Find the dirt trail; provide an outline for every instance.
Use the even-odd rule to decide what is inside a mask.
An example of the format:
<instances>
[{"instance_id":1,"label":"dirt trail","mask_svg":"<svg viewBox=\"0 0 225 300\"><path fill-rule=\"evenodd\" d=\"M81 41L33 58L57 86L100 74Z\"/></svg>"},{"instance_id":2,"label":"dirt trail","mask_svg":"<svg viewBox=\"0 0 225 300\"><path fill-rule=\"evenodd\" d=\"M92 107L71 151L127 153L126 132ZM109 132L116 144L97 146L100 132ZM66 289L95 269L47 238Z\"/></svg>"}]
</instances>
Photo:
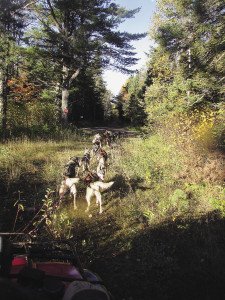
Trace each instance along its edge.
<instances>
[{"instance_id":1,"label":"dirt trail","mask_svg":"<svg viewBox=\"0 0 225 300\"><path fill-rule=\"evenodd\" d=\"M106 130L116 132L120 132L127 137L131 137L138 136L139 134L139 132L126 129L127 128L119 127L86 127L82 128L79 129L81 129L88 132L93 133L101 133L105 131Z\"/></svg>"}]
</instances>

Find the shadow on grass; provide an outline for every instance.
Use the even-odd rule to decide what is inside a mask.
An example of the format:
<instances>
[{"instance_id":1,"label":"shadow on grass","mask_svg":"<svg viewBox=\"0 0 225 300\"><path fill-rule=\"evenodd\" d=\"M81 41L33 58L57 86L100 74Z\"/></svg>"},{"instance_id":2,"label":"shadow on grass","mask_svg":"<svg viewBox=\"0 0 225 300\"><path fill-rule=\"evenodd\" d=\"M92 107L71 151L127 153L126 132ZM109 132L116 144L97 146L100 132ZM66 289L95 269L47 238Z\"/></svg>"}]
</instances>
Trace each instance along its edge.
<instances>
[{"instance_id":1,"label":"shadow on grass","mask_svg":"<svg viewBox=\"0 0 225 300\"><path fill-rule=\"evenodd\" d=\"M124 176L120 174L118 174L112 178L113 179L111 180L115 182L111 190L115 191L114 192L114 197L117 198L122 198L127 197L127 194L131 192L131 193L136 191L137 190L146 190L151 188L144 186L143 187L144 179L139 177L131 178L129 180Z\"/></svg>"},{"instance_id":2,"label":"shadow on grass","mask_svg":"<svg viewBox=\"0 0 225 300\"><path fill-rule=\"evenodd\" d=\"M107 219L97 220L95 224L87 230L87 226L82 226L83 230L82 238L92 245L88 251L80 254L86 254L86 264L100 275L117 300L126 299L140 300L161 299L225 299L225 220L221 218L215 211L198 219L178 220L174 222L162 224L157 227L141 229L131 238L119 237L115 238L116 223L114 219L106 220ZM104 243L107 237L112 236L111 242ZM124 244L130 245L128 250L123 250Z\"/></svg>"}]
</instances>

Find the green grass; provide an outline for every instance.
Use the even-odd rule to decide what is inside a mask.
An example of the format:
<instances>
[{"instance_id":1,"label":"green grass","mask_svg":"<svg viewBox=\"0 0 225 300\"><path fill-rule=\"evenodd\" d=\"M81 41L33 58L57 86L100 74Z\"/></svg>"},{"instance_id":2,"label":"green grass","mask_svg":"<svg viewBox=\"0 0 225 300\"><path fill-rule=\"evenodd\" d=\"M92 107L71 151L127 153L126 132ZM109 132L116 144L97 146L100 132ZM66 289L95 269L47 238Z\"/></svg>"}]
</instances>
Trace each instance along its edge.
<instances>
[{"instance_id":1,"label":"green grass","mask_svg":"<svg viewBox=\"0 0 225 300\"><path fill-rule=\"evenodd\" d=\"M20 181L21 177L25 176L30 176L31 181L33 176L37 177L41 181L48 183L56 183L61 176L60 170L63 170L63 165L68 161L70 156L82 155L85 148L89 143L85 141L78 141L67 140L59 142L49 141L37 141L37 142L26 140L11 142L0 145L0 169L3 180L3 184L8 185L12 185L12 184Z\"/></svg>"},{"instance_id":2,"label":"green grass","mask_svg":"<svg viewBox=\"0 0 225 300\"><path fill-rule=\"evenodd\" d=\"M224 293L225 263L224 254L225 246L224 233L225 195L221 170L222 156L208 151L199 151L190 139L185 138L175 139L168 135L156 134L146 138L131 138L123 141L122 145L110 153L110 163L106 181L114 180L115 184L111 190L103 194L103 214L99 216L95 201L92 202L90 211L91 217L85 213L85 187L81 182L78 186L78 211L72 209L72 200L69 198L64 201L49 225L56 238L72 238L76 244L83 263L101 275L117 299L175 299L178 294L178 299L194 299L194 295L198 295L197 299L211 299L211 293ZM24 205L42 203L47 188L56 191L47 197L53 201L57 200L57 187L61 179L63 166L70 156L82 154L85 146L90 147L90 140L77 139L64 141L35 141L23 140L6 144L0 146L0 173L2 186L9 191L5 201L11 203L11 216L13 210L12 205L19 199ZM205 284L209 289L200 288ZM9 223L8 231L13 226Z\"/></svg>"}]
</instances>

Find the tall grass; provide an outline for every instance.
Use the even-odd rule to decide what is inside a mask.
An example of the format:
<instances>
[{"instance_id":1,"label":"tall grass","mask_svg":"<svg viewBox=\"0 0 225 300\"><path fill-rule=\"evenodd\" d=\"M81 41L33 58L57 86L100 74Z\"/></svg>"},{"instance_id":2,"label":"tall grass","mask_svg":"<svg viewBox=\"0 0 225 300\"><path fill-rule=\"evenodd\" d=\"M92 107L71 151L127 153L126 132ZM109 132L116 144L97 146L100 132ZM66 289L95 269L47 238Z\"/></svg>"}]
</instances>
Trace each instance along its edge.
<instances>
[{"instance_id":1,"label":"tall grass","mask_svg":"<svg viewBox=\"0 0 225 300\"><path fill-rule=\"evenodd\" d=\"M105 195L105 205L109 212L114 213L115 207L119 214L117 222L123 228L134 229L130 225L135 219L136 225L143 222L149 225L154 225L167 220L174 220L180 217L198 216L218 208L223 209L224 191L222 183L224 162L222 155L208 147L209 140L207 136L207 128L212 128L212 118L207 121L205 117L201 117L199 122L193 125L190 119L183 120L171 118L159 128L157 132L148 137L126 139L121 146L113 150L107 149L111 157L106 180L115 180L114 189ZM29 194L29 189L41 190L42 197L47 187L57 191L57 187L62 177L63 168L70 156L81 156L85 147L91 147L90 139L80 137L75 140L65 139L58 141L34 141L23 139L0 145L0 175L2 184L12 193L19 189L25 194ZM214 131L210 130L208 135Z\"/></svg>"},{"instance_id":2,"label":"tall grass","mask_svg":"<svg viewBox=\"0 0 225 300\"><path fill-rule=\"evenodd\" d=\"M37 141L32 141L27 139L23 139L6 143L0 145L0 188L1 198L5 200L1 204L1 211L5 205L13 210L14 203L20 202L25 206L40 206L48 188L55 191L55 195L56 201L59 185L63 175L64 166L71 156L82 156L85 148L89 143L86 139L78 138L75 140L64 139L56 142L51 140L45 141L41 140Z\"/></svg>"},{"instance_id":3,"label":"tall grass","mask_svg":"<svg viewBox=\"0 0 225 300\"><path fill-rule=\"evenodd\" d=\"M220 237L225 225L223 221L225 214L224 157L221 147L214 147L222 138L223 127L220 122L209 125L206 118L200 118L197 123L183 116L169 119L158 127L154 134L124 140L119 147L112 150L106 149L109 154L109 164L106 181L114 180L115 184L111 190L103 194L103 214L99 215L94 200L91 206L91 218L85 212L85 186L78 186L78 211L72 210L72 201L65 201L55 215L49 225L56 237L72 238L76 241L81 257L85 264L101 274L112 291L118 298L150 299L150 295L165 299L175 291L183 292L180 283L187 288L183 279L186 274L195 274L196 280L208 278L207 268L202 262L216 260L212 272L222 274L225 263L220 257L224 253ZM47 188L56 190L62 174L63 166L71 156L82 154L85 146L90 147L90 139L77 138L54 141L32 141L25 139L18 141L12 141L0 146L0 175L2 184L8 189L8 198L19 189L25 199L35 198L41 203ZM52 194L48 200L54 200L56 196ZM185 265L187 258L190 263ZM32 194L35 189L36 195Z\"/></svg>"},{"instance_id":4,"label":"tall grass","mask_svg":"<svg viewBox=\"0 0 225 300\"><path fill-rule=\"evenodd\" d=\"M199 118L198 122L196 116L191 118L183 115L182 119L171 117L159 127L156 133L146 138L136 138L126 142L123 146L124 149L114 162L113 169L109 172L112 177L118 178L118 187L122 196L124 191L128 192L124 198L125 206L123 212L126 216L127 228L133 218L144 220L150 225L154 225L166 221L174 221L180 217L187 218L192 217L198 217L219 208L223 215L223 204L225 200L225 191L224 187L225 169L224 156L221 150L216 144L221 145L222 127L212 113L208 119L205 111Z\"/></svg>"}]
</instances>

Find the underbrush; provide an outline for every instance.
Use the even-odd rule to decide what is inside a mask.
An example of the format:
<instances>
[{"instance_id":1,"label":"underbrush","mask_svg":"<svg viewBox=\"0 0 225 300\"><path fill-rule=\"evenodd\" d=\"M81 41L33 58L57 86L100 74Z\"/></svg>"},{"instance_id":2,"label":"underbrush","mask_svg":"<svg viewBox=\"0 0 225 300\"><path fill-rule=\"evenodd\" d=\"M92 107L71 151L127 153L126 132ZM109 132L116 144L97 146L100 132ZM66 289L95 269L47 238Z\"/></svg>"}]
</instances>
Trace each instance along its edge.
<instances>
[{"instance_id":1,"label":"underbrush","mask_svg":"<svg viewBox=\"0 0 225 300\"><path fill-rule=\"evenodd\" d=\"M208 111L200 114L199 119L182 115L182 119L172 117L167 119L158 129L157 133L144 139L140 138L133 139L124 144L122 154L115 159L113 170L109 175L118 177L118 184L117 191L115 195L122 198L118 191L122 194L124 189L126 195L121 202L125 201L123 213L125 217L123 219L129 229L131 222L135 219L152 226L166 221L175 221L177 218L198 217L216 209L223 215L224 213L225 191L224 185L225 171L224 155L221 149L223 142L222 138L224 131L221 124L223 116L219 115L219 119L213 112L208 116Z\"/></svg>"}]
</instances>

